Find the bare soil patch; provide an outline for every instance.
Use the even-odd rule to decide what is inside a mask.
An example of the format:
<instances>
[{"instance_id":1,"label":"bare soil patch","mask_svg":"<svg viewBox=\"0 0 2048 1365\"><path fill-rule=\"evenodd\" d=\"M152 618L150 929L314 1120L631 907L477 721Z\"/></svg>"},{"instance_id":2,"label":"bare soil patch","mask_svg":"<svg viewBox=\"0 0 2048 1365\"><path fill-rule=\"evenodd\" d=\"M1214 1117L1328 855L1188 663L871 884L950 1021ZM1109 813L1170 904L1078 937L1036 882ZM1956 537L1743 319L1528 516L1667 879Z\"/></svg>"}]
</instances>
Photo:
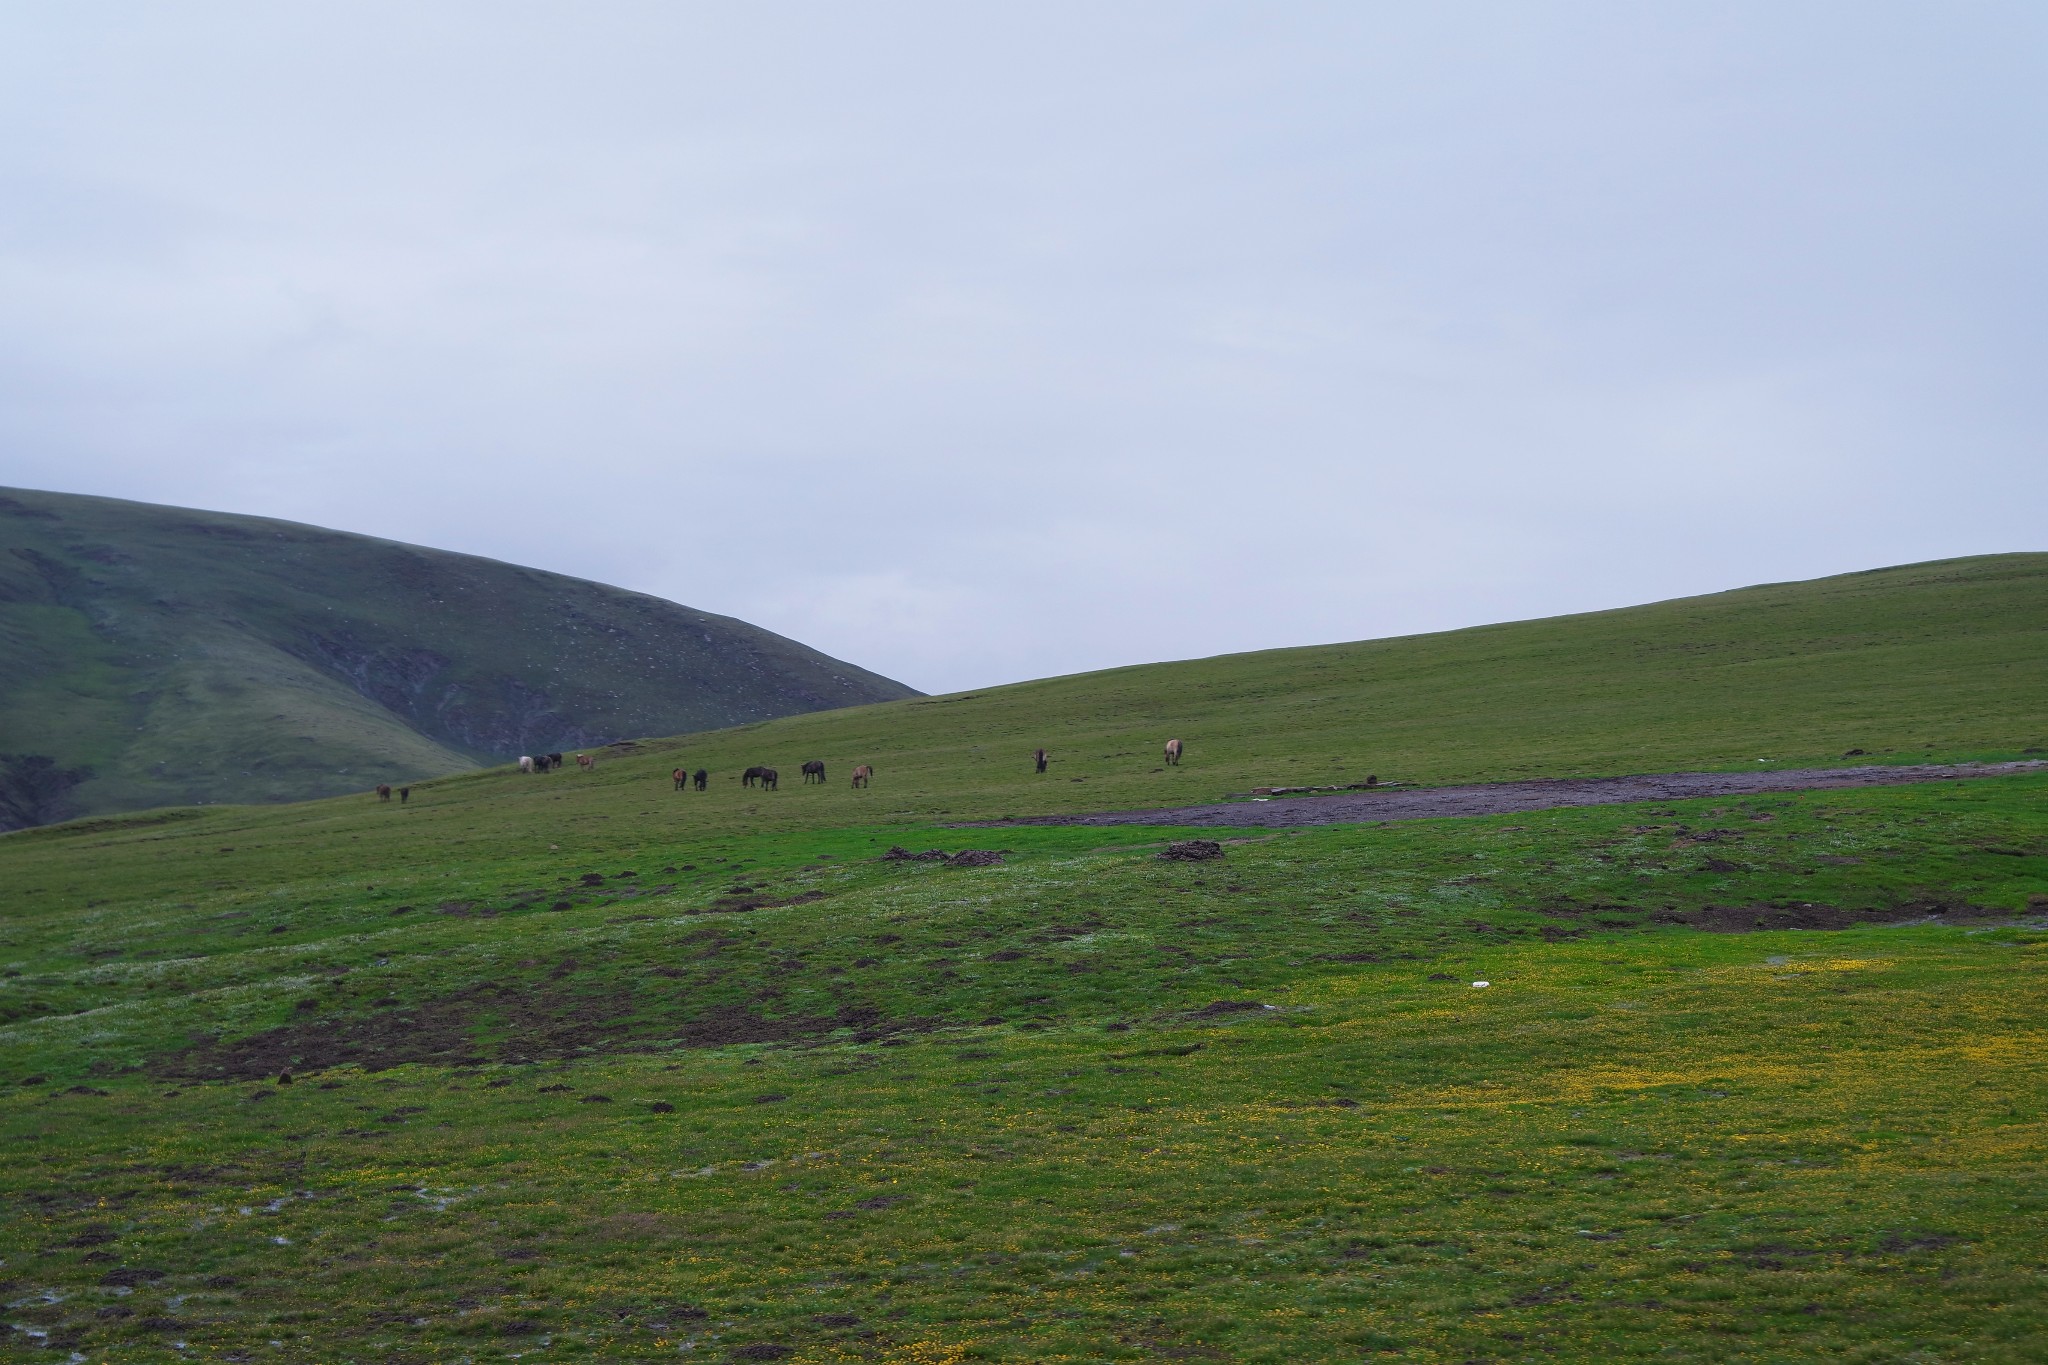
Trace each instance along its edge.
<instances>
[{"instance_id":1,"label":"bare soil patch","mask_svg":"<svg viewBox=\"0 0 2048 1365\"><path fill-rule=\"evenodd\" d=\"M151 1074L186 1079L248 1079L270 1077L286 1067L304 1073L348 1064L375 1071L407 1064L474 1065L493 1060L518 1062L566 1056L597 1044L625 1051L667 1040L694 1047L800 1041L851 1028L862 1042L937 1026L936 1019L888 1020L870 1007L849 1007L834 1015L767 1017L740 1005L690 1006L618 992L581 996L562 990L485 984L444 997L355 1016L293 1022L240 1039L200 1039L150 1062Z\"/></svg>"},{"instance_id":2,"label":"bare soil patch","mask_svg":"<svg viewBox=\"0 0 2048 1365\"><path fill-rule=\"evenodd\" d=\"M1993 764L1912 765L1717 773L1708 772L1569 779L1550 779L1436 788L1375 789L1331 795L1075 815L1038 816L976 823L972 827L1051 825L1078 826L1145 825L1235 827L1286 827L1486 815L1604 804L1728 797L1780 792L1843 789L2011 775L2048 769L2048 761L2024 761Z\"/></svg>"},{"instance_id":3,"label":"bare soil patch","mask_svg":"<svg viewBox=\"0 0 2048 1365\"><path fill-rule=\"evenodd\" d=\"M1938 916L1953 922L2012 919L2011 910L1973 905L1960 899L1940 902L1917 902L1888 907L1844 907L1815 903L1781 903L1728 906L1710 904L1691 909L1658 911L1651 917L1655 922L1679 924L1711 932L1736 933L1789 929L1834 930L1864 925L1885 925Z\"/></svg>"}]
</instances>

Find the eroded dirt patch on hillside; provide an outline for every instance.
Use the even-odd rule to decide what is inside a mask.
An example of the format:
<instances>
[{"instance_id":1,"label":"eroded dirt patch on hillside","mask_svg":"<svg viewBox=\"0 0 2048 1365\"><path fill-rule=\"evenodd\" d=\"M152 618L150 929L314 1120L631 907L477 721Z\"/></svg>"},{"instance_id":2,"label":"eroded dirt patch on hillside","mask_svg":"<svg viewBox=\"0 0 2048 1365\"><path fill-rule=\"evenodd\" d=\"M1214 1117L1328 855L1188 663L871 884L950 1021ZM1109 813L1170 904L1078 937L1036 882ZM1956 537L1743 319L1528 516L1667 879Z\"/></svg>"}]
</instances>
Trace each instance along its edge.
<instances>
[{"instance_id":1,"label":"eroded dirt patch on hillside","mask_svg":"<svg viewBox=\"0 0 2048 1365\"><path fill-rule=\"evenodd\" d=\"M452 1066L551 1060L600 1047L616 1052L649 1050L665 1044L698 1047L800 1041L852 1029L859 1042L935 1028L940 1020L890 1020L868 1007L850 1007L834 1015L769 1017L737 1005L715 1005L688 1012L650 1008L651 1002L619 994L595 996L485 984L442 998L360 1014L290 1023L236 1040L201 1039L146 1064L151 1074L178 1079L261 1079L286 1071L308 1073L351 1064L372 1072L412 1063Z\"/></svg>"},{"instance_id":2,"label":"eroded dirt patch on hillside","mask_svg":"<svg viewBox=\"0 0 2048 1365\"><path fill-rule=\"evenodd\" d=\"M975 823L962 828L1045 825L1104 826L1131 824L1171 826L1285 827L1501 814L1591 805L1729 797L1784 792L1857 788L2012 775L2048 770L2048 762L2036 760L1989 764L1919 765L1717 773L1682 773L1575 779L1550 779L1436 788L1383 789L1334 795L1076 815L1037 816Z\"/></svg>"},{"instance_id":3,"label":"eroded dirt patch on hillside","mask_svg":"<svg viewBox=\"0 0 2048 1365\"><path fill-rule=\"evenodd\" d=\"M1973 905L1963 900L1920 902L1888 908L1849 908L1817 903L1783 903L1728 906L1710 904L1687 910L1659 911L1651 918L1658 923L1680 924L1712 932L1738 933L1788 929L1837 930L1870 925L1891 925L1934 918L1957 923L2012 920L2014 910Z\"/></svg>"}]
</instances>

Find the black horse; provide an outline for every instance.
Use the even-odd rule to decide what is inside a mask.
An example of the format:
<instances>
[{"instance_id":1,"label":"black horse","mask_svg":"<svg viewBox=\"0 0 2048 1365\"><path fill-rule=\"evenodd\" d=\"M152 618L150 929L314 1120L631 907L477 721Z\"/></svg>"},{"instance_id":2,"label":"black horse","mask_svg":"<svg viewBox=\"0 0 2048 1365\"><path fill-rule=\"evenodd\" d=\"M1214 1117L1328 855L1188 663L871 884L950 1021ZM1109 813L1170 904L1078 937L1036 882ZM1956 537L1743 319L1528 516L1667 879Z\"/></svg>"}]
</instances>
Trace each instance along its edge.
<instances>
[{"instance_id":1,"label":"black horse","mask_svg":"<svg viewBox=\"0 0 2048 1365\"><path fill-rule=\"evenodd\" d=\"M827 780L825 765L821 760L805 761L801 766L801 770L805 784L809 784L814 782L822 784Z\"/></svg>"},{"instance_id":2,"label":"black horse","mask_svg":"<svg viewBox=\"0 0 2048 1365\"><path fill-rule=\"evenodd\" d=\"M764 767L756 765L743 770L742 781L744 787L753 787L757 781L764 781L769 770Z\"/></svg>"},{"instance_id":3,"label":"black horse","mask_svg":"<svg viewBox=\"0 0 2048 1365\"><path fill-rule=\"evenodd\" d=\"M1040 748L1034 751L1035 771L1041 775L1046 772L1048 767L1048 757L1046 749Z\"/></svg>"},{"instance_id":4,"label":"black horse","mask_svg":"<svg viewBox=\"0 0 2048 1365\"><path fill-rule=\"evenodd\" d=\"M695 789L699 791L705 791L708 781L708 770L700 768L693 773L692 778Z\"/></svg>"}]
</instances>

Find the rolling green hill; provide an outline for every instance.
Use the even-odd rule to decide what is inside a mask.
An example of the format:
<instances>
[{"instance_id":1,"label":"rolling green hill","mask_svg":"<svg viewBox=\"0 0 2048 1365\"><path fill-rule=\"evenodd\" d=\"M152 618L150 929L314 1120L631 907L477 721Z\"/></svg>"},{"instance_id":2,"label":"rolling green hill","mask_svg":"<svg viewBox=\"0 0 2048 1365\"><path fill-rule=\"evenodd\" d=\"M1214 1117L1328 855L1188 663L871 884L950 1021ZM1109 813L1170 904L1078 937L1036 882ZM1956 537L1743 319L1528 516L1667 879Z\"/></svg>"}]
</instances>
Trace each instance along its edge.
<instances>
[{"instance_id":1,"label":"rolling green hill","mask_svg":"<svg viewBox=\"0 0 2048 1365\"><path fill-rule=\"evenodd\" d=\"M1256 833L1197 863L1159 859L1163 827L960 829L968 818L1204 801L1254 786L1380 777L1424 781L1832 762L2015 757L2044 741L2048 555L1969 559L1452 634L1163 664L608 746L593 772L472 771L420 783L406 806L370 798L118 814L0 835L0 1238L14 1346L95 1360L787 1360L806 1365L1155 1361L2035 1361L2048 1354L2038 1217L2048 1206L2048 1030L2037 1004L2048 965L2048 775ZM1004 849L991 867L885 858L896 846ZM740 766L779 766L779 791L741 787ZM707 792L673 790L676 765L712 770ZM1156 757L1169 734L1189 743L1179 770ZM828 762L828 785L798 782L808 757Z\"/></svg>"},{"instance_id":2,"label":"rolling green hill","mask_svg":"<svg viewBox=\"0 0 2048 1365\"><path fill-rule=\"evenodd\" d=\"M795 712L915 695L910 689L741 622L590 582L487 560L279 521L29 490L0 490L0 756L0 829L67 815L196 802L295 800L458 771L532 752L584 747L629 735L708 729Z\"/></svg>"},{"instance_id":3,"label":"rolling green hill","mask_svg":"<svg viewBox=\"0 0 2048 1365\"><path fill-rule=\"evenodd\" d=\"M677 755L720 772L759 762L791 770L805 758L878 767L874 791L811 793L805 806L756 800L746 819L865 819L873 812L965 818L1175 805L1263 786L1350 783L1371 776L1430 784L1529 777L1836 763L1852 748L1892 762L1931 756L2010 756L2048 744L2048 554L2013 554L1934 562L1587 614L1417 636L1151 664L782 720L654 747L644 765L609 767L600 780L630 785ZM1167 737L1186 741L1186 762L1171 769L1159 757ZM1029 754L1043 744L1054 759L1045 779L1030 777Z\"/></svg>"}]
</instances>

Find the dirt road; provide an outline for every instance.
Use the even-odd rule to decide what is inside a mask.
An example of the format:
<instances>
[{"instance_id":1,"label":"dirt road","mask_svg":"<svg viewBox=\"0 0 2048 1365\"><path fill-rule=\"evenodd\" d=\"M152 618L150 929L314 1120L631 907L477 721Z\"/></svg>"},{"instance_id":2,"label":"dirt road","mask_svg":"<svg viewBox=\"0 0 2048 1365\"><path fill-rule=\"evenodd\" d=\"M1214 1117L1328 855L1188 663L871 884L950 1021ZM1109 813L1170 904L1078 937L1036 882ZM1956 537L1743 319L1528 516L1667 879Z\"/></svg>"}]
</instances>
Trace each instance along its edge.
<instances>
[{"instance_id":1,"label":"dirt road","mask_svg":"<svg viewBox=\"0 0 2048 1365\"><path fill-rule=\"evenodd\" d=\"M977 822L977 827L1045 825L1099 826L1128 824L1233 827L1289 827L1496 814L1602 804L1738 796L1777 792L1842 789L1985 777L2048 770L2048 760L1990 764L1891 766L1720 773L1684 773L1577 779L1551 779L1437 788L1399 789L1079 815L1028 817L996 822Z\"/></svg>"}]
</instances>

